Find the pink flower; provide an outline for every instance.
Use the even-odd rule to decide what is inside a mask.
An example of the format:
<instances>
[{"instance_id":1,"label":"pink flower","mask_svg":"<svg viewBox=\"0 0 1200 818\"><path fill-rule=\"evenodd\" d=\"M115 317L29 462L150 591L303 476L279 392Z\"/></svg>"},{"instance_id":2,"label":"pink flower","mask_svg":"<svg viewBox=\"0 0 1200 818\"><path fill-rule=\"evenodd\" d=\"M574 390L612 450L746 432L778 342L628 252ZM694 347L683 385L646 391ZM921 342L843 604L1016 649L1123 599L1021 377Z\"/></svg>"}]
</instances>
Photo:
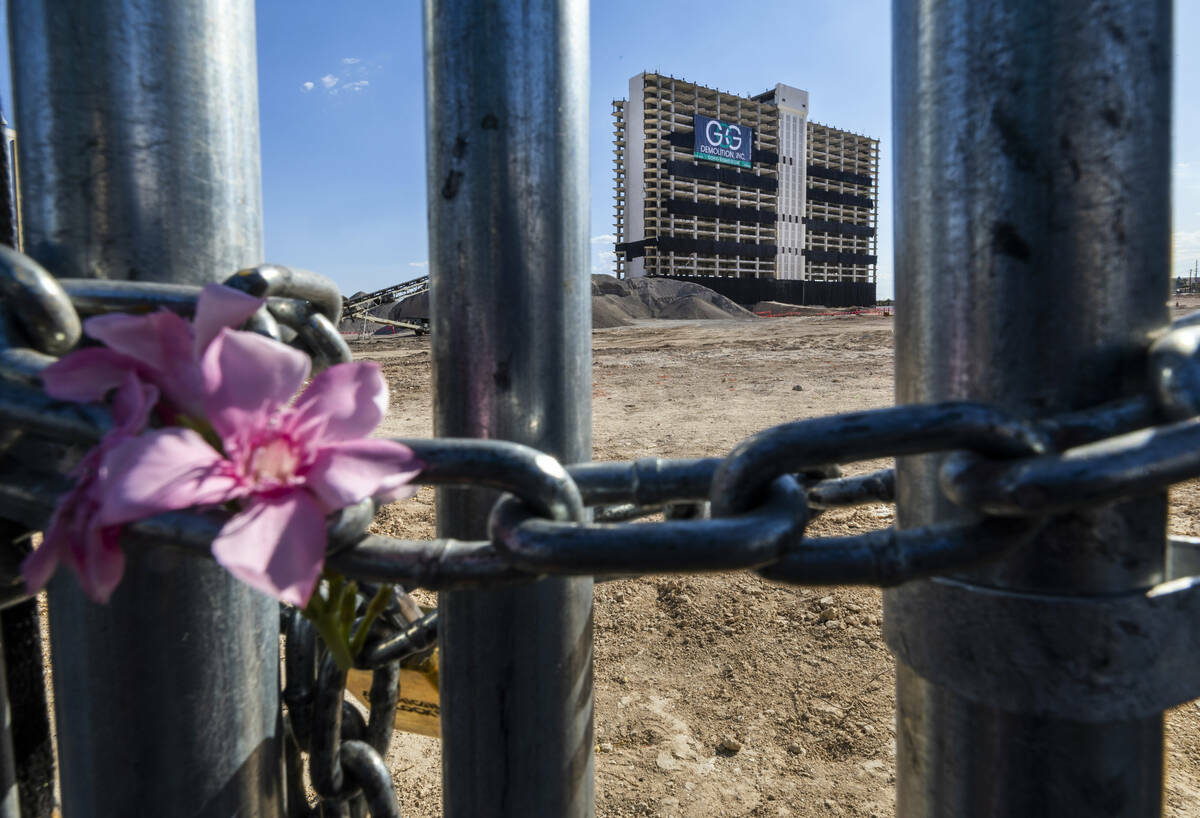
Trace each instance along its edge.
<instances>
[{"instance_id":1,"label":"pink flower","mask_svg":"<svg viewBox=\"0 0 1200 818\"><path fill-rule=\"evenodd\" d=\"M47 527L42 545L23 562L22 571L29 593L39 591L48 581L63 560L74 569L85 592L95 601L106 602L123 575L124 557L118 543L121 526L103 524L100 513L107 474L104 462L109 452L144 430L160 396L166 398L165 414L174 420L180 412L200 417L204 407L199 357L222 327L241 326L262 304L262 300L216 284L206 286L198 299L194 326L177 315L164 310L148 315L113 314L91 318L84 324L87 333L108 346L76 350L43 370L42 378L47 394L59 399L80 402L101 401L113 392L113 429L75 466L76 485L60 499Z\"/></svg>"},{"instance_id":2,"label":"pink flower","mask_svg":"<svg viewBox=\"0 0 1200 818\"><path fill-rule=\"evenodd\" d=\"M85 593L96 602L107 602L124 571L124 556L119 546L120 526L103 526L99 513L105 478L103 462L108 453L143 430L158 396L158 389L141 382L131 371L127 371L114 396L112 411L114 426L97 447L90 451L74 470L78 482L60 501L46 529L42 544L24 560L21 569L29 593L35 593L45 586L60 563L64 561L74 570Z\"/></svg>"},{"instance_id":3,"label":"pink flower","mask_svg":"<svg viewBox=\"0 0 1200 818\"><path fill-rule=\"evenodd\" d=\"M141 380L158 387L172 420L177 411L193 417L201 417L204 409L200 357L221 328L241 326L263 304L262 300L225 286L209 283L198 297L194 323L164 309L145 315L112 314L90 318L84 324L85 333L106 346L80 349L65 356L44 371L42 377L47 394L58 399L80 402L98 401L123 382L126 373L135 372Z\"/></svg>"},{"instance_id":4,"label":"pink flower","mask_svg":"<svg viewBox=\"0 0 1200 818\"><path fill-rule=\"evenodd\" d=\"M408 484L421 466L407 447L390 441L361 439L378 425L387 406L386 385L376 365L363 363L336 366L319 375L291 408L287 403L309 374L309 359L295 350L253 334L235 331L263 302L227 287L208 285L199 298L193 324L166 310L148 315L106 315L85 322L86 333L106 345L73 352L42 373L47 393L63 400L98 401L114 390L114 430L77 466L78 484L60 500L41 546L21 566L31 591L43 587L61 560L71 564L91 598L105 602L121 578L125 561L118 542L121 525L164 511L238 501L242 509L227 522L212 547L218 561L240 579L289 603L305 605L321 572L325 547L325 514L371 496L385 501L412 494ZM156 403L163 419L187 425L143 432ZM213 433L208 440L193 428L204 429L207 420Z\"/></svg>"},{"instance_id":5,"label":"pink flower","mask_svg":"<svg viewBox=\"0 0 1200 818\"><path fill-rule=\"evenodd\" d=\"M326 545L325 514L372 496L387 501L413 494L408 484L423 466L408 448L393 441L362 438L379 424L387 405L387 389L377 364L360 362L336 365L319 374L290 408L287 403L309 374L309 358L295 350L255 334L220 328L201 356L200 371L204 413L220 440L223 453L190 428L164 428L127 440L105 454L102 467L106 474L98 521L105 528L166 511L241 500L241 509L225 524L212 546L217 561L245 583L293 605L305 606L321 573Z\"/></svg>"}]
</instances>

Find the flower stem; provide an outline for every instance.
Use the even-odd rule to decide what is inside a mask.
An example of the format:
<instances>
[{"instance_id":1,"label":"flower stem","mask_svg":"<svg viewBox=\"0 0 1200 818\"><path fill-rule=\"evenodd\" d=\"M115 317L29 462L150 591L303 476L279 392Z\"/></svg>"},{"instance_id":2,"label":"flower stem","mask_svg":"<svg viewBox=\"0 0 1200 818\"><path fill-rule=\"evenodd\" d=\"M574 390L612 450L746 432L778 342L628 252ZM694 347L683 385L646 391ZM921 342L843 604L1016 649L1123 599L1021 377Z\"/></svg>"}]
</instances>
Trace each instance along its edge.
<instances>
[{"instance_id":1,"label":"flower stem","mask_svg":"<svg viewBox=\"0 0 1200 818\"><path fill-rule=\"evenodd\" d=\"M340 602L339 623L342 640L348 647L350 642L350 635L357 607L357 584L352 581L345 585Z\"/></svg>"},{"instance_id":2,"label":"flower stem","mask_svg":"<svg viewBox=\"0 0 1200 818\"><path fill-rule=\"evenodd\" d=\"M350 643L350 650L352 655L357 656L364 645L371 626L376 618L386 610L394 595L394 586L390 584L382 584L369 603L364 617Z\"/></svg>"},{"instance_id":3,"label":"flower stem","mask_svg":"<svg viewBox=\"0 0 1200 818\"><path fill-rule=\"evenodd\" d=\"M342 635L340 624L335 616L326 615L312 621L319 634L329 650L330 654L341 671L347 671L353 668L353 657Z\"/></svg>"},{"instance_id":4,"label":"flower stem","mask_svg":"<svg viewBox=\"0 0 1200 818\"><path fill-rule=\"evenodd\" d=\"M347 671L353 667L353 659L354 653L350 650L347 626L343 624L346 599L349 599L352 618L356 587L354 583L346 583L343 577L337 574L327 574L324 582L312 595L302 614L312 622L318 633L340 670Z\"/></svg>"},{"instance_id":5,"label":"flower stem","mask_svg":"<svg viewBox=\"0 0 1200 818\"><path fill-rule=\"evenodd\" d=\"M387 608L394 597L394 586L390 584L381 585L368 604L362 622L355 629L354 621L357 610L357 582L346 580L341 574L327 572L322 583L312 595L302 613L313 625L341 671L349 671L354 665L354 660L363 649L372 624Z\"/></svg>"}]
</instances>

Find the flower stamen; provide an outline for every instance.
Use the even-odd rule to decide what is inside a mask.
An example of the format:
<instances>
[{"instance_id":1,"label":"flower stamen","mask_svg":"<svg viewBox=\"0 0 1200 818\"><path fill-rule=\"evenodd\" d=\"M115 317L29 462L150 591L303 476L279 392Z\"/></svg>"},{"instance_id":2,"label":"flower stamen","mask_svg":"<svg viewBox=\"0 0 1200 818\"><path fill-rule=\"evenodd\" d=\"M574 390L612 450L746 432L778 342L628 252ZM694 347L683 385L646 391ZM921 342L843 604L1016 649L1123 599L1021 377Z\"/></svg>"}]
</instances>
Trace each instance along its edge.
<instances>
[{"instance_id":1,"label":"flower stamen","mask_svg":"<svg viewBox=\"0 0 1200 818\"><path fill-rule=\"evenodd\" d=\"M290 485L295 481L297 468L300 462L300 458L292 441L285 436L277 436L262 445L255 447L250 456L247 477L259 488Z\"/></svg>"}]
</instances>

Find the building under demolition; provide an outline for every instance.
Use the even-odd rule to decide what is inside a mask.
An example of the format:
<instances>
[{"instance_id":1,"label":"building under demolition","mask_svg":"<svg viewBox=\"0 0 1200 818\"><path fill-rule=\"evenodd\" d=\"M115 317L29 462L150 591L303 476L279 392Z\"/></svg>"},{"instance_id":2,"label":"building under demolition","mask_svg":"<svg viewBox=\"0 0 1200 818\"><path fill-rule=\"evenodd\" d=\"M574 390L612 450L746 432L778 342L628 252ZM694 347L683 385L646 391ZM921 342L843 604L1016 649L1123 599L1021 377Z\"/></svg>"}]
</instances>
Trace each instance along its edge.
<instances>
[{"instance_id":1,"label":"building under demolition","mask_svg":"<svg viewBox=\"0 0 1200 818\"><path fill-rule=\"evenodd\" d=\"M630 79L629 99L614 101L617 277L653 275L681 278L705 277L704 284L743 303L766 300L842 305L875 302L878 140L809 121L808 92L781 84L755 97L742 97L659 74L642 73Z\"/></svg>"}]
</instances>

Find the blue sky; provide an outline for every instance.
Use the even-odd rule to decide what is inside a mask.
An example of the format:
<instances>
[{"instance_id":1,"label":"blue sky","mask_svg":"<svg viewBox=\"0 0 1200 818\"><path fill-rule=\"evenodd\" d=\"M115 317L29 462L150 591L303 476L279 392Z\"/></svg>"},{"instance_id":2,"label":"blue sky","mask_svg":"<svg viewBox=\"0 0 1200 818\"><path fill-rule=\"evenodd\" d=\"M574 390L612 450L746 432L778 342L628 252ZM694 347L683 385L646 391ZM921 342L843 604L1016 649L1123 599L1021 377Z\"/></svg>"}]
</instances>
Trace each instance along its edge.
<instances>
[{"instance_id":1,"label":"blue sky","mask_svg":"<svg viewBox=\"0 0 1200 818\"><path fill-rule=\"evenodd\" d=\"M422 272L427 256L423 154L420 4L367 0L354 4L354 12L330 15L326 4L259 2L258 23L266 240L271 259L310 267L334 276L346 292L382 287ZM708 0L594 0L591 7L590 143L592 267L594 272L612 272L612 99L626 97L630 75L652 69L741 94L762 92L780 81L809 90L814 119L882 139L882 202L890 202L890 45L888 3L798 3L793 0L769 0L755 4L753 13L703 13L728 7ZM890 291L890 207L881 207L880 248Z\"/></svg>"},{"instance_id":2,"label":"blue sky","mask_svg":"<svg viewBox=\"0 0 1200 818\"><path fill-rule=\"evenodd\" d=\"M427 259L420 3L413 0L359 0L333 5L306 0L264 0L258 3L258 54L267 260L309 268L333 277L345 292L375 289L423 274ZM759 0L752 12L706 0L593 0L591 11L591 223L593 271L610 271L612 218L611 99L626 96L628 77L642 70L656 70L737 93L756 93L782 82L809 90L812 119L881 139L879 296L892 295L890 80L890 3L879 0ZM1173 184L1175 272L1180 275L1200 257L1200 49L1193 47L1200 29L1200 0L1176 2ZM0 88L6 112L12 113L7 61L0 61Z\"/></svg>"}]
</instances>

